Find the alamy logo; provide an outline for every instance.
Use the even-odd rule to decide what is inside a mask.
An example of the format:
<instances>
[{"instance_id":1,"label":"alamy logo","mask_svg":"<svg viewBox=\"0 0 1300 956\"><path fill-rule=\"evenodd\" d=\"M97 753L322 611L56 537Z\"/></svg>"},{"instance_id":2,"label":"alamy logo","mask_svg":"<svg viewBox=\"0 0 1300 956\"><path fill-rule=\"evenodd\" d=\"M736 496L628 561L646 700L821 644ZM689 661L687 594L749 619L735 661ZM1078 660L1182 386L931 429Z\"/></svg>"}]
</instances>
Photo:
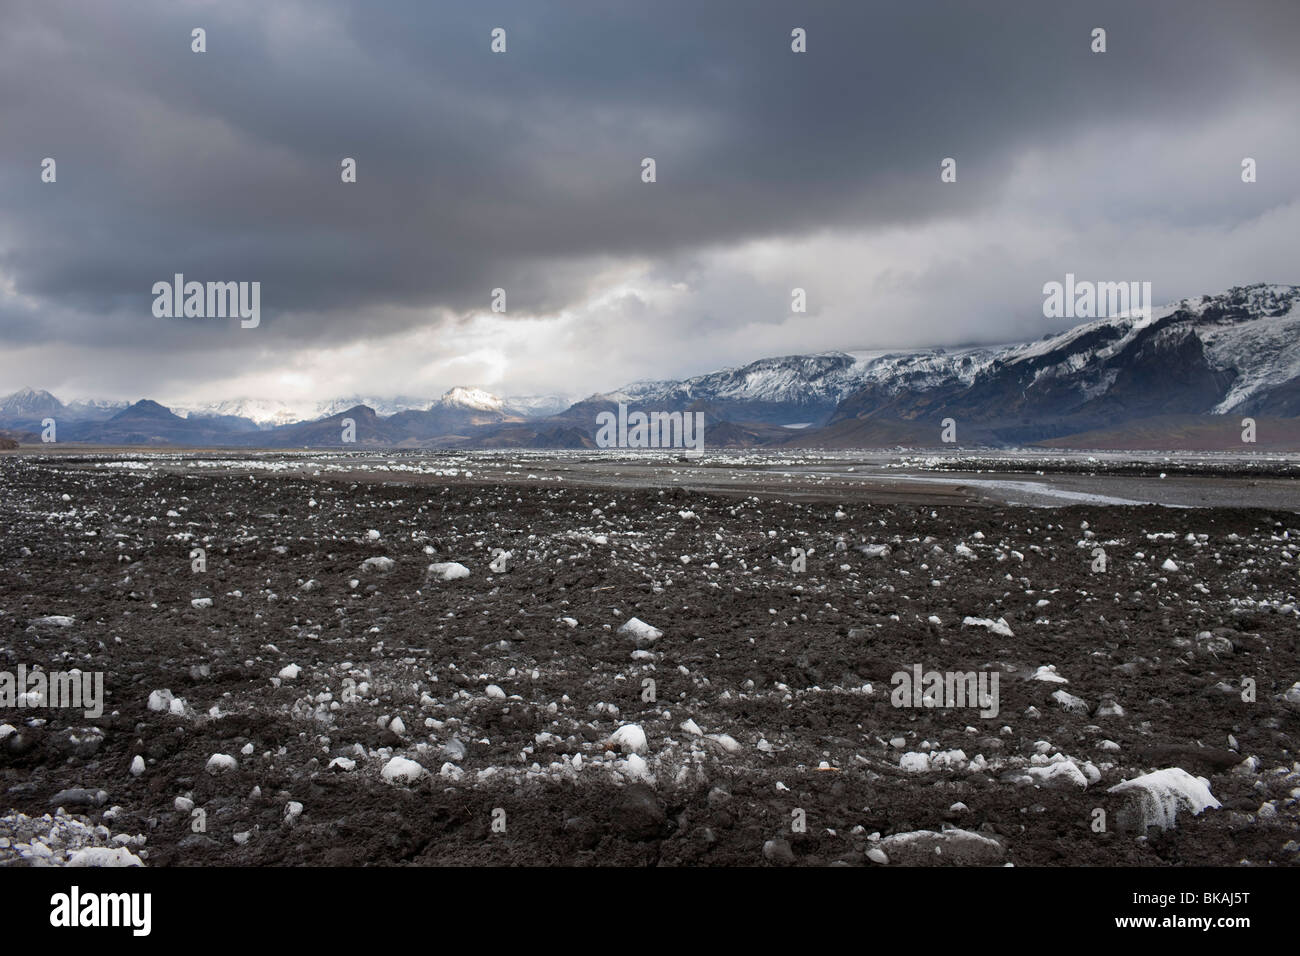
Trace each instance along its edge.
<instances>
[{"instance_id":1,"label":"alamy logo","mask_svg":"<svg viewBox=\"0 0 1300 956\"><path fill-rule=\"evenodd\" d=\"M78 886L73 885L68 893L56 893L51 898L50 926L58 928L97 927L130 927L136 937L148 936L151 931L151 894L147 892L119 893L81 893Z\"/></svg>"},{"instance_id":2,"label":"alamy logo","mask_svg":"<svg viewBox=\"0 0 1300 956\"><path fill-rule=\"evenodd\" d=\"M944 672L932 671L922 673L922 664L914 664L911 671L897 671L890 677L894 689L891 694L891 705L897 708L933 708L980 707L979 715L984 718L995 718L999 711L999 671Z\"/></svg>"},{"instance_id":3,"label":"alamy logo","mask_svg":"<svg viewBox=\"0 0 1300 956\"><path fill-rule=\"evenodd\" d=\"M27 671L26 665L19 664L16 673L0 670L0 710L24 708L70 708L83 709L84 716L89 719L98 718L104 713L103 672L60 671L46 672L39 670Z\"/></svg>"},{"instance_id":4,"label":"alamy logo","mask_svg":"<svg viewBox=\"0 0 1300 956\"><path fill-rule=\"evenodd\" d=\"M173 282L161 281L154 283L151 291L154 296L153 315L159 318L213 318L240 317L242 328L256 328L260 323L260 281L212 282L184 281L183 274L175 274Z\"/></svg>"},{"instance_id":5,"label":"alamy logo","mask_svg":"<svg viewBox=\"0 0 1300 956\"><path fill-rule=\"evenodd\" d=\"M1125 316L1150 319L1152 306L1151 282L1108 282L1076 281L1074 273L1067 273L1065 283L1051 281L1043 285L1044 302L1043 313L1046 318L1099 318Z\"/></svg>"},{"instance_id":6,"label":"alamy logo","mask_svg":"<svg viewBox=\"0 0 1300 956\"><path fill-rule=\"evenodd\" d=\"M628 412L626 404L619 403L617 418L612 410L601 412L596 417L597 427L596 444L602 448L678 448L691 449L695 455L702 454L704 438L704 414L700 412Z\"/></svg>"}]
</instances>

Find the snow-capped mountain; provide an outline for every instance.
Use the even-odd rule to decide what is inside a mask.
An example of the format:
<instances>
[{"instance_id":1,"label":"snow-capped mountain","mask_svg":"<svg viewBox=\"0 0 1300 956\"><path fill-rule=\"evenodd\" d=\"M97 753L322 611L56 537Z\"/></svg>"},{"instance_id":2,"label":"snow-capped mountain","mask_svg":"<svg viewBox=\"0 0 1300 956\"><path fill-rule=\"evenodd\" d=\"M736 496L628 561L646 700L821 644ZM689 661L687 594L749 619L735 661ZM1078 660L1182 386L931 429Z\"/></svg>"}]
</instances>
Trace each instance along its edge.
<instances>
[{"instance_id":1,"label":"snow-capped mountain","mask_svg":"<svg viewBox=\"0 0 1300 956\"><path fill-rule=\"evenodd\" d=\"M947 416L976 429L982 438L1011 442L1034 440L1114 426L1137 419L1174 415L1264 414L1295 417L1300 411L1300 286L1258 285L1184 300L1153 310L1149 316L1123 316L1094 320L1033 343L949 356L918 376L911 363L901 361L873 376L840 404L830 423L851 419L928 420Z\"/></svg>"},{"instance_id":2,"label":"snow-capped mountain","mask_svg":"<svg viewBox=\"0 0 1300 956\"><path fill-rule=\"evenodd\" d=\"M935 349L911 352L864 351L838 351L761 359L740 367L721 370L680 381L665 380L636 382L612 392L592 395L582 405L622 402L631 405L668 409L703 408L722 420L747 421L789 426L819 424L832 415L841 401L863 388L874 385L892 392L904 387L927 388L970 382L996 353L996 349L978 348L950 351Z\"/></svg>"},{"instance_id":3,"label":"snow-capped mountain","mask_svg":"<svg viewBox=\"0 0 1300 956\"><path fill-rule=\"evenodd\" d=\"M300 422L309 422L333 416L358 406L366 406L383 418L404 412L427 411L435 406L485 412L500 412L507 405L502 399L484 390L471 387L457 386L448 390L438 399L399 396L390 398L356 395L319 401L297 402L269 399L243 398L216 402L176 406L171 410L182 417L220 418L225 417L246 419L262 428L272 428Z\"/></svg>"},{"instance_id":4,"label":"snow-capped mountain","mask_svg":"<svg viewBox=\"0 0 1300 956\"><path fill-rule=\"evenodd\" d=\"M506 399L473 385L450 388L438 400L347 398L296 407L287 403L243 399L170 410L142 402L124 410L120 403L82 401L65 407L51 393L25 388L0 401L0 425L31 427L47 414L60 417L60 434L72 440L129 442L138 434L151 442L196 440L280 446L333 441L339 418L360 416L370 444L518 447L572 447L592 444L597 413L621 402L645 410L701 410L717 442L740 444L866 445L932 441L942 418L954 418L962 441L1021 444L1116 429L1173 416L1300 416L1300 287L1261 284L1173 302L1146 315L1097 319L1031 343L947 350L831 352L770 358L682 380L645 380L562 407L564 396L518 396Z\"/></svg>"},{"instance_id":5,"label":"snow-capped mountain","mask_svg":"<svg viewBox=\"0 0 1300 956\"><path fill-rule=\"evenodd\" d=\"M371 396L353 396L315 403L312 407L310 413L300 420L313 420L337 414L358 405L364 405L373 409L377 414L386 416L408 411L419 411L428 409L433 403L432 399L401 396L384 398Z\"/></svg>"},{"instance_id":6,"label":"snow-capped mountain","mask_svg":"<svg viewBox=\"0 0 1300 956\"><path fill-rule=\"evenodd\" d=\"M271 400L242 398L219 402L194 405L174 406L171 411L183 418L223 418L228 417L245 419L261 427L272 427L297 421L304 415L312 413L283 403Z\"/></svg>"},{"instance_id":7,"label":"snow-capped mountain","mask_svg":"<svg viewBox=\"0 0 1300 956\"><path fill-rule=\"evenodd\" d=\"M813 426L868 420L925 426L927 433L945 416L961 421L969 437L996 442L1024 442L1108 427L1131 420L1164 415L1262 414L1300 416L1300 287L1282 285L1257 285L1179 301L1153 310L1149 316L1119 316L1091 321L1033 343L945 350L833 352L772 358L679 381L641 381L586 399L563 417L576 423L614 402L643 408L704 410L711 421L748 422L789 427L811 422ZM818 429L805 429L810 442Z\"/></svg>"},{"instance_id":8,"label":"snow-capped mountain","mask_svg":"<svg viewBox=\"0 0 1300 956\"><path fill-rule=\"evenodd\" d=\"M359 405L365 405L386 416L409 410L425 410L432 404L432 400L401 397L388 399L363 396L351 396L320 401L294 402L273 399L241 398L218 402L182 405L173 407L173 412L182 417L216 418L225 417L246 419L262 428L271 428L304 421L311 421L330 416Z\"/></svg>"},{"instance_id":9,"label":"snow-capped mountain","mask_svg":"<svg viewBox=\"0 0 1300 956\"><path fill-rule=\"evenodd\" d=\"M560 393L537 395L508 395L503 398L506 407L518 411L524 418L540 418L559 414L572 405L576 396Z\"/></svg>"},{"instance_id":10,"label":"snow-capped mountain","mask_svg":"<svg viewBox=\"0 0 1300 956\"><path fill-rule=\"evenodd\" d=\"M1126 316L1094 320L1033 343L949 350L833 352L772 358L679 381L641 381L585 400L673 408L705 405L736 420L792 424L824 410L831 420L882 414L908 419L937 408L959 409L976 420L1022 413L1033 417L1094 413L1103 418L1118 418L1152 404L1131 393L1152 375L1186 380L1149 397L1184 414L1224 414L1242 412L1300 414L1300 403L1292 399L1288 384L1300 380L1300 287L1280 285L1258 285L1184 300L1152 310L1150 317Z\"/></svg>"},{"instance_id":11,"label":"snow-capped mountain","mask_svg":"<svg viewBox=\"0 0 1300 956\"><path fill-rule=\"evenodd\" d=\"M1108 318L1080 325L1062 334L1031 345L1015 346L996 356L1010 366L1033 365L1035 380L1046 378L1067 379L1092 369L1096 377L1079 385L1080 394L1089 399L1105 394L1117 380L1124 356L1141 343L1154 350L1174 346L1191 336L1198 342L1208 370L1233 381L1219 401L1204 411L1225 415L1245 408L1274 388L1300 376L1300 344L1295 337L1300 328L1300 288L1293 286L1263 285L1231 290L1226 294L1185 299L1152 311L1150 318Z\"/></svg>"},{"instance_id":12,"label":"snow-capped mountain","mask_svg":"<svg viewBox=\"0 0 1300 956\"><path fill-rule=\"evenodd\" d=\"M94 420L106 420L130 406L128 402L88 398L81 398L69 402L65 407L65 414L75 419Z\"/></svg>"},{"instance_id":13,"label":"snow-capped mountain","mask_svg":"<svg viewBox=\"0 0 1300 956\"><path fill-rule=\"evenodd\" d=\"M61 413L66 406L48 391L24 387L0 400L0 420L25 421Z\"/></svg>"},{"instance_id":14,"label":"snow-capped mountain","mask_svg":"<svg viewBox=\"0 0 1300 956\"><path fill-rule=\"evenodd\" d=\"M840 399L860 384L863 368L856 356L843 351L762 359L737 368L729 368L680 381L664 380L634 382L613 392L590 396L583 404L620 403L674 410L704 405L715 418L781 424L803 423L823 419L833 411Z\"/></svg>"},{"instance_id":15,"label":"snow-capped mountain","mask_svg":"<svg viewBox=\"0 0 1300 956\"><path fill-rule=\"evenodd\" d=\"M505 407L502 399L482 389L462 386L457 386L450 389L439 399L438 404L443 407L464 409L491 412L500 412Z\"/></svg>"}]
</instances>

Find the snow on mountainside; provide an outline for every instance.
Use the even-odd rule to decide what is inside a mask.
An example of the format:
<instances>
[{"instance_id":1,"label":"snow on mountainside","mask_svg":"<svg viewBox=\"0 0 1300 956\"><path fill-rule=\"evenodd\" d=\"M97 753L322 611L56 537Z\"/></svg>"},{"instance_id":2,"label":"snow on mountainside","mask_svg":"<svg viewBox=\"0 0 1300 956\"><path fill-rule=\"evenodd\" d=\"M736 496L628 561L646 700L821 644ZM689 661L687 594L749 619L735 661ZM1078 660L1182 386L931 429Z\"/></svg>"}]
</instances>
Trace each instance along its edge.
<instances>
[{"instance_id":1,"label":"snow on mountainside","mask_svg":"<svg viewBox=\"0 0 1300 956\"><path fill-rule=\"evenodd\" d=\"M1243 409L1285 415L1300 415L1300 287L1262 284L1184 300L1151 310L1151 316L1125 315L1093 320L1031 343L946 350L833 352L772 358L679 381L641 381L587 400L673 407L708 407L718 420L757 421L786 425L878 416L910 422L940 411L987 423L1009 440L1026 440L1044 429L1034 422L1054 422L1056 428L1092 427L1155 414L1222 414Z\"/></svg>"},{"instance_id":2,"label":"snow on mountainside","mask_svg":"<svg viewBox=\"0 0 1300 956\"><path fill-rule=\"evenodd\" d=\"M471 387L457 386L448 390L439 400L440 405L448 407L484 411L500 412L505 407L502 399L484 390Z\"/></svg>"},{"instance_id":3,"label":"snow on mountainside","mask_svg":"<svg viewBox=\"0 0 1300 956\"><path fill-rule=\"evenodd\" d=\"M843 351L816 354L765 358L737 368L729 368L683 380L651 380L635 382L613 392L595 395L591 398L634 403L661 402L683 404L699 401L761 402L803 405L818 401L836 401L856 384L856 359Z\"/></svg>"},{"instance_id":4,"label":"snow on mountainside","mask_svg":"<svg viewBox=\"0 0 1300 956\"><path fill-rule=\"evenodd\" d=\"M173 406L173 412L182 417L206 418L227 416L248 419L264 429L304 421L313 421L334 415L360 405L365 405L385 416L408 410L425 410L433 403L428 399L411 399L404 397L389 399L359 396L320 401L290 402L272 399L242 398L218 402Z\"/></svg>"},{"instance_id":5,"label":"snow on mountainside","mask_svg":"<svg viewBox=\"0 0 1300 956\"><path fill-rule=\"evenodd\" d=\"M113 414L127 408L131 403L124 401L118 401L88 398L81 398L68 402L66 408L73 413Z\"/></svg>"},{"instance_id":6,"label":"snow on mountainside","mask_svg":"<svg viewBox=\"0 0 1300 956\"><path fill-rule=\"evenodd\" d=\"M47 391L24 387L0 400L0 418L24 418L60 412L64 407L60 401Z\"/></svg>"},{"instance_id":7,"label":"snow on mountainside","mask_svg":"<svg viewBox=\"0 0 1300 956\"><path fill-rule=\"evenodd\" d=\"M1226 414L1245 404L1266 389L1284 384L1300 376L1300 288L1273 286L1268 288L1276 297L1263 303L1262 317L1250 322L1226 322L1210 325L1199 333L1212 363L1222 368L1235 368L1240 376L1222 402L1212 410L1214 414Z\"/></svg>"},{"instance_id":8,"label":"snow on mountainside","mask_svg":"<svg viewBox=\"0 0 1300 956\"><path fill-rule=\"evenodd\" d=\"M172 407L172 412L183 418L235 417L249 420L261 427L272 427L299 420L301 414L309 414L310 406L293 407L284 403L271 400L243 398L213 403Z\"/></svg>"},{"instance_id":9,"label":"snow on mountainside","mask_svg":"<svg viewBox=\"0 0 1300 956\"><path fill-rule=\"evenodd\" d=\"M905 387L926 388L952 384L968 384L980 370L988 366L998 351L991 348L969 348L949 351L939 348L912 352L886 351L829 352L762 359L749 364L678 381L669 380L636 382L610 393L598 394L591 398L635 403L709 401L760 402L790 405L795 408L821 402L835 403L867 385L877 385L891 394Z\"/></svg>"},{"instance_id":10,"label":"snow on mountainside","mask_svg":"<svg viewBox=\"0 0 1300 956\"><path fill-rule=\"evenodd\" d=\"M1031 442L1166 415L1255 414L1300 417L1300 286L1260 284L1182 300L1153 310L1149 316L1117 316L1089 321L1034 342L1013 345L903 351L839 351L767 358L681 380L643 380L572 404L564 394L501 397L473 385L449 388L439 399L353 397L302 403L245 398L173 409L200 430L245 428L250 420L263 430L318 421L364 404L393 426L400 441L421 441L447 435L478 442L483 427L512 425L508 441L560 441L555 428L569 428L564 441L590 430L594 406L618 402L667 410L693 408L704 411L711 425L726 422L801 428L810 434L827 425L846 441L877 439L886 432L861 422L927 423L949 415L978 430L973 434L993 442ZM124 404L83 400L66 406L48 392L25 388L0 401L0 421L29 425L50 414L89 425L114 415ZM549 420L540 438L516 424Z\"/></svg>"},{"instance_id":11,"label":"snow on mountainside","mask_svg":"<svg viewBox=\"0 0 1300 956\"><path fill-rule=\"evenodd\" d=\"M888 394L894 394L904 388L923 389L951 385L969 385L1005 348L979 347L953 350L937 349L918 352L852 353L857 360L849 391L871 385L877 386Z\"/></svg>"},{"instance_id":12,"label":"snow on mountainside","mask_svg":"<svg viewBox=\"0 0 1300 956\"><path fill-rule=\"evenodd\" d=\"M561 393L538 395L508 395L503 398L506 408L514 410L527 418L538 418L559 414L574 404L575 396Z\"/></svg>"},{"instance_id":13,"label":"snow on mountainside","mask_svg":"<svg viewBox=\"0 0 1300 956\"><path fill-rule=\"evenodd\" d=\"M380 416L387 416L405 411L425 410L433 404L432 400L425 398L411 398L404 396L389 398L353 395L353 396L317 403L310 414L301 420L312 421L338 414L360 405L364 405L372 409Z\"/></svg>"},{"instance_id":14,"label":"snow on mountainside","mask_svg":"<svg viewBox=\"0 0 1300 956\"><path fill-rule=\"evenodd\" d=\"M1300 376L1300 287L1283 285L1254 285L1215 295L1194 297L1153 309L1150 318L1121 316L1091 321L1039 342L1008 348L997 356L1006 366L1035 361L1034 379L1075 376L1090 369L1098 373L1091 390L1102 395L1113 383L1118 370L1102 368L1134 345L1143 332L1157 327L1153 340L1157 343L1190 333L1199 341L1209 368L1235 377L1231 387L1218 403L1209 408L1187 410L1215 414L1228 414L1272 387L1282 385Z\"/></svg>"}]
</instances>

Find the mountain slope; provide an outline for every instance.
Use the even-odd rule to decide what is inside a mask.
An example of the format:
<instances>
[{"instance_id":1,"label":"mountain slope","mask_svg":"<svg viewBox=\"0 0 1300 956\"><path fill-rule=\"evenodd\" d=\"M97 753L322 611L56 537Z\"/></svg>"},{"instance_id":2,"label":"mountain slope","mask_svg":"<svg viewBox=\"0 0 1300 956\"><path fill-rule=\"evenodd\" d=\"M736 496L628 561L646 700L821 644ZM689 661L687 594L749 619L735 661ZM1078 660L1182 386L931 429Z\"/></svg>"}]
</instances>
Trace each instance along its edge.
<instances>
[{"instance_id":1,"label":"mountain slope","mask_svg":"<svg viewBox=\"0 0 1300 956\"><path fill-rule=\"evenodd\" d=\"M1300 287L1259 285L1183 301L1153 311L1149 318L1119 317L1095 320L1035 343L974 354L964 377L951 368L933 380L917 382L896 374L865 385L842 402L830 421L874 418L937 424L943 417L953 417L970 437L997 442L1026 442L1117 426L1127 421L1170 415L1298 414L1300 406Z\"/></svg>"},{"instance_id":2,"label":"mountain slope","mask_svg":"<svg viewBox=\"0 0 1300 956\"><path fill-rule=\"evenodd\" d=\"M24 387L0 400L0 423L9 424L39 424L40 420L46 417L57 417L63 413L66 406L47 391Z\"/></svg>"},{"instance_id":3,"label":"mountain slope","mask_svg":"<svg viewBox=\"0 0 1300 956\"><path fill-rule=\"evenodd\" d=\"M856 447L938 444L942 420L954 419L959 443L1016 444L1080 441L1118 443L1155 440L1161 428L1197 441L1245 415L1280 420L1300 416L1300 287L1260 284L1175 302L1144 317L1122 316L1094 320L1032 343L948 350L831 352L768 358L682 380L645 380L559 408L556 395L507 400L475 387L453 387L435 401L398 398L379 405L345 400L316 403L308 420L292 420L287 406L244 399L181 410L179 415L146 400L121 410L111 403L80 402L65 406L49 393L26 388L0 401L0 426L32 432L47 415L58 418L60 440L158 444L220 444L275 447L342 446L342 419L355 419L357 444L414 447L594 447L598 415L626 404L630 410L702 413L706 425L705 447ZM1275 440L1286 442L1292 430L1279 426L1269 430Z\"/></svg>"}]
</instances>

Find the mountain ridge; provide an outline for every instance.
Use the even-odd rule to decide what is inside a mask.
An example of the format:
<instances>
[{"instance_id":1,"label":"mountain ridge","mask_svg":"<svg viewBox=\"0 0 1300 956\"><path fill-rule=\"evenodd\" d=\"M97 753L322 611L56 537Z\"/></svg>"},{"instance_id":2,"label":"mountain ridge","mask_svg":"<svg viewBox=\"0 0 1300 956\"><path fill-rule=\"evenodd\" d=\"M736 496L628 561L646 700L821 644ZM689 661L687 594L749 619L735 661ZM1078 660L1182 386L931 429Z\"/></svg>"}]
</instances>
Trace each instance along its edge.
<instances>
[{"instance_id":1,"label":"mountain ridge","mask_svg":"<svg viewBox=\"0 0 1300 956\"><path fill-rule=\"evenodd\" d=\"M1127 423L1254 414L1282 419L1300 416L1300 286L1261 283L1179 300L1143 314L1095 318L1032 342L950 349L833 351L770 357L684 379L647 379L583 398L558 411L563 396L527 396L529 409L512 408L510 400L471 386L454 386L437 399L337 399L314 404L315 417L287 420L268 403L253 409L256 400L241 399L173 410L145 400L128 406L87 400L65 405L49 392L26 387L0 400L0 428L32 430L46 414L72 418L59 424L59 439L103 443L206 443L275 447L342 444L342 420L355 412L358 442L405 447L595 447L596 415L625 403L630 409L702 413L716 443L735 446L856 447L852 444L938 444L941 419L954 419L960 443L1001 445L1059 441L1071 435L1120 436Z\"/></svg>"}]
</instances>

